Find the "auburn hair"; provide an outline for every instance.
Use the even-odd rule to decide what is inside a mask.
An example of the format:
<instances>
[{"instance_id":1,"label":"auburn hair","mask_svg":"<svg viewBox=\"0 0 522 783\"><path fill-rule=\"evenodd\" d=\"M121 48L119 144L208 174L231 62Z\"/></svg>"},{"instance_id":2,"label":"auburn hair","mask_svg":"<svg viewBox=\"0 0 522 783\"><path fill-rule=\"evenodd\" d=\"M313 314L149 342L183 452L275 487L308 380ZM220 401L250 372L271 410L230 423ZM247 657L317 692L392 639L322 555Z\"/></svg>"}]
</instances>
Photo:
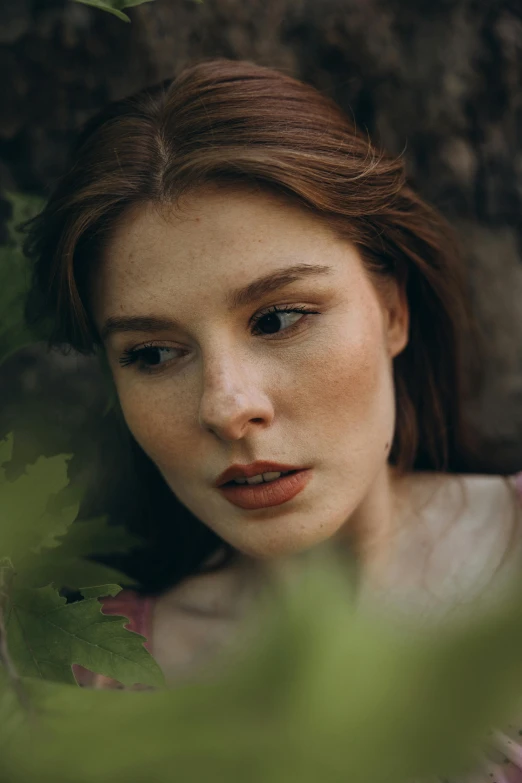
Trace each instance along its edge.
<instances>
[{"instance_id":1,"label":"auburn hair","mask_svg":"<svg viewBox=\"0 0 522 783\"><path fill-rule=\"evenodd\" d=\"M466 456L473 448L463 420L464 368L463 348L470 347L474 326L467 301L463 264L455 236L446 221L408 186L403 157L392 157L376 147L336 104L311 86L278 71L248 62L217 59L202 62L185 69L175 78L109 105L87 123L72 149L66 171L56 185L41 213L26 223L25 253L34 262L32 286L25 313L30 325L49 323L48 344L90 354L102 346L90 312L88 281L115 224L135 206L149 202L167 208L182 196L210 183L233 187L254 185L277 193L312 211L357 247L367 270L376 284L392 277L405 289L410 310L409 343L393 362L396 403L396 429L389 460L401 470L466 470ZM218 544L210 533L204 555ZM149 464L149 481L163 482ZM205 546L200 542L195 564Z\"/></svg>"}]
</instances>

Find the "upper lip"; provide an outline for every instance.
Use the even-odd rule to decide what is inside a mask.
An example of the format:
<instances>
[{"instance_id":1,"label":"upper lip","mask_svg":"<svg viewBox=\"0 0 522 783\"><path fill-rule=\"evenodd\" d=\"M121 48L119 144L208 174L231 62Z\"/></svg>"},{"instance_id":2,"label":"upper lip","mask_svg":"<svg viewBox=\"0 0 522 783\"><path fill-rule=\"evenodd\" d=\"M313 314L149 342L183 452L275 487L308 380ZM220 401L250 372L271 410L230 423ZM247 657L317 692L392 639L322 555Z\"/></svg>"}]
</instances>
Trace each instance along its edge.
<instances>
[{"instance_id":1,"label":"upper lip","mask_svg":"<svg viewBox=\"0 0 522 783\"><path fill-rule=\"evenodd\" d=\"M256 475L269 472L285 472L289 471L302 470L303 468L299 466L287 465L273 462L263 461L257 461L248 465L235 464L226 469L217 479L215 486L219 487L237 478L250 478Z\"/></svg>"}]
</instances>

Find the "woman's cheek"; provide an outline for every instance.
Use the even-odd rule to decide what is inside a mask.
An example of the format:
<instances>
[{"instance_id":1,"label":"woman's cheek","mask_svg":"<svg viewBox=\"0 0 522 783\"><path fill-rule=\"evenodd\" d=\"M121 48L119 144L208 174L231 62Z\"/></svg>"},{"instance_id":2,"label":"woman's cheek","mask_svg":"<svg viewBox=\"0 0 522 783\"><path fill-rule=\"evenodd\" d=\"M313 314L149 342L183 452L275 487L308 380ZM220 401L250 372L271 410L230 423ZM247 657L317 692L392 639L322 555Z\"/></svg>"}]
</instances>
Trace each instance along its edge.
<instances>
[{"instance_id":1,"label":"woman's cheek","mask_svg":"<svg viewBox=\"0 0 522 783\"><path fill-rule=\"evenodd\" d=\"M127 389L121 388L118 392L120 404L125 421L134 438L149 457L155 462L163 460L166 453L174 454L176 449L180 448L179 436L182 434L179 425L179 409L174 401L169 405L163 396L155 395L150 387L142 393L135 387Z\"/></svg>"},{"instance_id":2,"label":"woman's cheek","mask_svg":"<svg viewBox=\"0 0 522 783\"><path fill-rule=\"evenodd\" d=\"M313 376L316 380L316 386L322 389L321 398L326 398L339 405L338 414L347 408L366 408L378 392L382 384L384 348L380 320L371 307L362 312L358 318L348 320L344 328L339 328L335 339L331 340L329 349L319 353L316 359Z\"/></svg>"}]
</instances>

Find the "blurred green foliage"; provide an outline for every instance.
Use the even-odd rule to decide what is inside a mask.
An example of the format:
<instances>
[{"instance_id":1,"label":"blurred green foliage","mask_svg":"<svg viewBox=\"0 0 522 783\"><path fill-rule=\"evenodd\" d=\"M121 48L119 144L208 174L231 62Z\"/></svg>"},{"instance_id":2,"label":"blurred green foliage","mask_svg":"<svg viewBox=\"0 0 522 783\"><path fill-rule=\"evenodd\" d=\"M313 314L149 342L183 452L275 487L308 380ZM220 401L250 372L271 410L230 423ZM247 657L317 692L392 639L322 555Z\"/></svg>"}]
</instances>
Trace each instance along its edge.
<instances>
[{"instance_id":1,"label":"blurred green foliage","mask_svg":"<svg viewBox=\"0 0 522 783\"><path fill-rule=\"evenodd\" d=\"M0 559L2 563L0 606L10 662L19 675L75 684L70 664L79 664L129 685L139 682L148 685L159 685L164 681L159 667L143 646L144 638L127 632L118 618L101 614L98 597L118 594L121 589L117 584L99 584L100 577L121 579L122 575L113 569L86 559L96 545L95 538L105 552L108 546L125 551L137 541L122 530L108 529L105 541L99 541L105 520L83 521L72 527L79 508L78 500L68 492L67 460L70 455L59 455L51 458L41 457L14 481L8 481L0 469ZM58 592L64 585L78 589L85 600L69 603ZM13 439L11 435L0 444L0 460L3 465L10 460ZM54 560L58 548L58 560Z\"/></svg>"},{"instance_id":2,"label":"blurred green foliage","mask_svg":"<svg viewBox=\"0 0 522 783\"><path fill-rule=\"evenodd\" d=\"M516 693L522 679L522 602L518 598L493 614L446 629L415 632L386 617L356 610L351 586L338 564L324 554L311 556L276 593L265 596L251 620L249 649L240 646L207 672L206 681L160 688L152 692L95 691L23 677L23 699L18 696L6 673L0 692L0 779L14 783L137 783L145 780L162 781L248 783L316 783L319 779L333 783L405 783L467 771L486 742L489 724L506 722L517 703Z\"/></svg>"},{"instance_id":3,"label":"blurred green foliage","mask_svg":"<svg viewBox=\"0 0 522 783\"><path fill-rule=\"evenodd\" d=\"M148 2L152 2L155 0L74 0L77 2L92 6L108 12L116 16L123 21L130 22L130 18L124 13L122 9L138 6Z\"/></svg>"},{"instance_id":4,"label":"blurred green foliage","mask_svg":"<svg viewBox=\"0 0 522 783\"><path fill-rule=\"evenodd\" d=\"M12 354L24 346L34 343L40 337L26 326L23 314L24 304L30 282L30 266L22 251L23 236L17 227L20 223L38 213L44 204L43 200L34 196L10 192L3 194L11 206L12 216L7 222L8 242L0 247L0 364Z\"/></svg>"}]
</instances>

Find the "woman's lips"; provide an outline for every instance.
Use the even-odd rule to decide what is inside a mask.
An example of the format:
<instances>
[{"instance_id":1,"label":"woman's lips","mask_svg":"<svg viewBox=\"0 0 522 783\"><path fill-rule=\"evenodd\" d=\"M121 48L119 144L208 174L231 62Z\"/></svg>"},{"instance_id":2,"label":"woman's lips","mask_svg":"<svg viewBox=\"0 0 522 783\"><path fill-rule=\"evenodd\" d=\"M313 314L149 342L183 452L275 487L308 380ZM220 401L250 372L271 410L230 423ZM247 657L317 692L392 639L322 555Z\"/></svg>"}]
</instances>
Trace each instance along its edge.
<instances>
[{"instance_id":1,"label":"woman's lips","mask_svg":"<svg viewBox=\"0 0 522 783\"><path fill-rule=\"evenodd\" d=\"M252 485L245 484L241 485L228 484L220 487L219 491L233 504L241 508L250 510L280 505L290 500L303 490L311 478L311 469L304 469L279 478L274 481Z\"/></svg>"}]
</instances>

